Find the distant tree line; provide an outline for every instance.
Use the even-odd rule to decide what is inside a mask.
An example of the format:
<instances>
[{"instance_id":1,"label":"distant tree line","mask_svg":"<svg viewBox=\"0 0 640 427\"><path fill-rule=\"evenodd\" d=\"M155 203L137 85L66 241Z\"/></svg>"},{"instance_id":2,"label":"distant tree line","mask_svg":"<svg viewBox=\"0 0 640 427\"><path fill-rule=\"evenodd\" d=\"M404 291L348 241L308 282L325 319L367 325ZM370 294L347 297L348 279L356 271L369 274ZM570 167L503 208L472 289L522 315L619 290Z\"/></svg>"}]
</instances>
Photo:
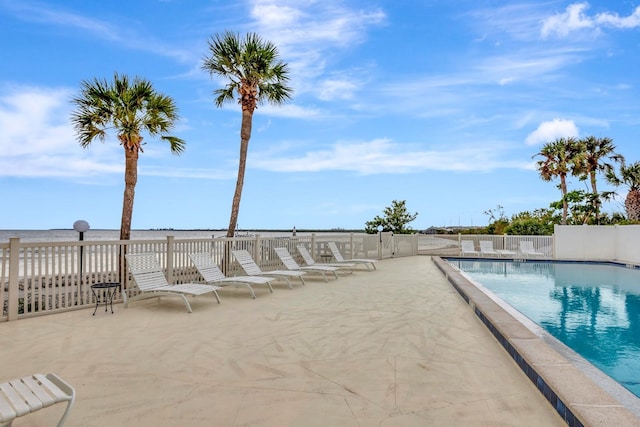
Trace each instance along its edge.
<instances>
[{"instance_id":1,"label":"distant tree line","mask_svg":"<svg viewBox=\"0 0 640 427\"><path fill-rule=\"evenodd\" d=\"M489 218L489 225L485 227L455 228L431 228L427 232L458 234L551 235L555 224L570 225L595 225L640 224L640 160L629 164L623 156L615 151L615 146L610 138L600 138L589 136L584 138L560 138L547 143L532 157L537 158L536 168L542 180L550 182L555 181L560 193L560 199L550 203L549 207L526 211L515 214L509 218L505 215L503 206L499 205L484 212ZM379 226L384 231L393 231L397 233L411 233L415 231L407 225L416 218L417 214L410 214L407 210L405 201L393 201L391 206L384 209L384 216L377 216L371 221L365 223L365 232L376 233ZM599 176L615 187L626 187L628 192L624 202L624 212L605 213L601 211L603 201L610 201L616 195L616 191L599 191L598 186ZM571 177L576 178L585 187L573 189L569 187Z\"/></svg>"},{"instance_id":2,"label":"distant tree line","mask_svg":"<svg viewBox=\"0 0 640 427\"><path fill-rule=\"evenodd\" d=\"M598 138L590 136L582 139L572 138L559 138L544 145L534 157L540 159L535 163L541 179L545 181L558 181L557 186L560 191L561 198L550 203L549 207L517 213L510 218L506 217L502 205L484 212L490 219L489 225L483 230L474 229L463 231L469 233L506 234L519 235L551 235L555 224L570 225L599 225L632 224L640 223L640 161L628 164L623 155L616 153L614 144L610 138ZM622 186L628 189L624 204L625 212L603 213L601 209L603 201L609 201L616 195L616 191L598 191L598 177L603 177L608 183L618 187ZM584 189L570 189L568 180L571 177L578 178L578 182L584 183Z\"/></svg>"}]
</instances>

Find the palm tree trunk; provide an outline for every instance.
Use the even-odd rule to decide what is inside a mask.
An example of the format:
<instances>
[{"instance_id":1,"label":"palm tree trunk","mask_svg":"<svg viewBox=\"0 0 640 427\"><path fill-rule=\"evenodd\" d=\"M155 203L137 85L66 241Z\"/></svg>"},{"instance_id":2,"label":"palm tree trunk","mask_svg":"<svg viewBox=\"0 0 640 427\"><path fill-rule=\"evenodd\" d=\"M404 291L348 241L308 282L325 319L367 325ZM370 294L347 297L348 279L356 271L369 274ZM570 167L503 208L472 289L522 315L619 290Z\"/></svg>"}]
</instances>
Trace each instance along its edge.
<instances>
[{"instance_id":1,"label":"palm tree trunk","mask_svg":"<svg viewBox=\"0 0 640 427\"><path fill-rule=\"evenodd\" d=\"M563 212L561 225L566 225L567 221L568 211L567 192L566 177L563 175L560 176L561 182L560 186L561 188L562 196Z\"/></svg>"},{"instance_id":2,"label":"palm tree trunk","mask_svg":"<svg viewBox=\"0 0 640 427\"><path fill-rule=\"evenodd\" d=\"M599 225L600 215L600 199L599 195L597 191L596 178L596 172L591 170L590 175L590 180L593 194L593 198L592 202L595 215L596 224Z\"/></svg>"},{"instance_id":3,"label":"palm tree trunk","mask_svg":"<svg viewBox=\"0 0 640 427\"><path fill-rule=\"evenodd\" d=\"M252 120L253 110L247 108L243 108L242 115L241 132L240 151L238 173L235 191L232 203L230 220L227 232L227 237L233 237L236 229L243 186L246 167L246 161L249 141L251 136L252 126Z\"/></svg>"},{"instance_id":4,"label":"palm tree trunk","mask_svg":"<svg viewBox=\"0 0 640 427\"><path fill-rule=\"evenodd\" d=\"M125 186L123 198L123 203L121 223L120 234L120 240L129 240L130 238L135 188L137 181L137 166L139 154L137 146L127 148L125 145Z\"/></svg>"}]
</instances>

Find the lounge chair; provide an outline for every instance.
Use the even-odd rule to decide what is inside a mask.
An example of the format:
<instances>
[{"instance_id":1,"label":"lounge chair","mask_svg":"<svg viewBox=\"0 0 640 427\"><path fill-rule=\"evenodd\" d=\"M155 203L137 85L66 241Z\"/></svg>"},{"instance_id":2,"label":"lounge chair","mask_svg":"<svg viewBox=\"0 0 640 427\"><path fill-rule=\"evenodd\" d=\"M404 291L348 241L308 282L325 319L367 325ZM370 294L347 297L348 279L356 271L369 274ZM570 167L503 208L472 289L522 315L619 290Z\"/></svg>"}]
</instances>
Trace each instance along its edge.
<instances>
[{"instance_id":1,"label":"lounge chair","mask_svg":"<svg viewBox=\"0 0 640 427\"><path fill-rule=\"evenodd\" d=\"M232 253L246 274L250 276L262 276L273 277L285 280L287 283L290 289L294 289L289 278L295 277L299 278L302 284L305 284L303 277L306 273L303 271L277 270L263 271L253 259L249 252L246 250L233 250Z\"/></svg>"},{"instance_id":2,"label":"lounge chair","mask_svg":"<svg viewBox=\"0 0 640 427\"><path fill-rule=\"evenodd\" d=\"M501 257L510 257L512 258L516 256L517 254L516 252L506 249L497 249L496 252L498 252Z\"/></svg>"},{"instance_id":3,"label":"lounge chair","mask_svg":"<svg viewBox=\"0 0 640 427\"><path fill-rule=\"evenodd\" d=\"M319 263L314 260L311 254L308 250L304 244L298 244L297 247L298 251L301 255L307 266L325 266L336 267L347 270L351 274L355 265L354 263Z\"/></svg>"},{"instance_id":4,"label":"lounge chair","mask_svg":"<svg viewBox=\"0 0 640 427\"><path fill-rule=\"evenodd\" d=\"M472 240L461 240L460 245L461 243L461 255L465 256L469 255L476 256L480 255L480 252L475 250L474 243Z\"/></svg>"},{"instance_id":5,"label":"lounge chair","mask_svg":"<svg viewBox=\"0 0 640 427\"><path fill-rule=\"evenodd\" d=\"M321 274L325 282L328 282L326 275L327 272L333 273L336 279L338 278L336 271L340 268L336 267L326 266L300 266L293 258L289 252L286 247L281 247L277 248L274 248L274 250L281 261L288 270L294 271L298 271L311 272Z\"/></svg>"},{"instance_id":6,"label":"lounge chair","mask_svg":"<svg viewBox=\"0 0 640 427\"><path fill-rule=\"evenodd\" d=\"M479 242L480 246L480 252L482 256L499 256L499 254L495 249L494 251L493 242L489 240L483 240Z\"/></svg>"},{"instance_id":7,"label":"lounge chair","mask_svg":"<svg viewBox=\"0 0 640 427\"><path fill-rule=\"evenodd\" d=\"M532 256L536 256L541 257L545 255L543 252L538 251L534 248L533 241L525 240L519 242L520 253L524 256L527 257Z\"/></svg>"},{"instance_id":8,"label":"lounge chair","mask_svg":"<svg viewBox=\"0 0 640 427\"><path fill-rule=\"evenodd\" d=\"M57 425L61 427L65 422L75 402L75 389L55 374L35 374L0 384L0 427L10 427L14 419L61 402L67 402L67 407Z\"/></svg>"},{"instance_id":9,"label":"lounge chair","mask_svg":"<svg viewBox=\"0 0 640 427\"><path fill-rule=\"evenodd\" d=\"M367 270L375 270L376 268L375 264L376 260L370 259L350 259L346 260L342 255L336 243L334 242L328 242L327 244L337 263L346 264L350 264L348 263L354 264L365 265L367 268Z\"/></svg>"},{"instance_id":10,"label":"lounge chair","mask_svg":"<svg viewBox=\"0 0 640 427\"><path fill-rule=\"evenodd\" d=\"M123 290L124 308L128 307L128 301L130 300L151 298L163 296L177 296L181 297L189 313L193 312L185 295L200 295L213 292L219 304L220 301L217 290L222 289L218 286L212 285L191 283L170 285L167 280L155 254L153 253L142 253L140 254L127 254L126 258L129 269L134 279L136 286L140 293L132 297L128 295L129 289Z\"/></svg>"},{"instance_id":11,"label":"lounge chair","mask_svg":"<svg viewBox=\"0 0 640 427\"><path fill-rule=\"evenodd\" d=\"M256 295L251 285L264 284L268 286L270 292L274 292L270 282L276 279L272 277L250 276L240 276L226 277L213 260L209 253L197 253L188 255L199 273L207 284L214 284L221 287L234 284L237 285L243 285L247 287L253 299L255 299Z\"/></svg>"}]
</instances>

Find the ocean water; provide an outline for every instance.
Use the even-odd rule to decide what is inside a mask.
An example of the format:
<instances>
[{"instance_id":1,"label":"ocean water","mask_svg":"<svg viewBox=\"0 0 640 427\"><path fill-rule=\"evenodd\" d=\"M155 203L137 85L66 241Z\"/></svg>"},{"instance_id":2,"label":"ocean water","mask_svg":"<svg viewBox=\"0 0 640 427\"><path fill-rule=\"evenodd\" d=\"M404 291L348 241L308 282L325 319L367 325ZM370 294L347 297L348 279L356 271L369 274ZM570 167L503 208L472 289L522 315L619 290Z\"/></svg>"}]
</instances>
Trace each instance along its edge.
<instances>
[{"instance_id":1,"label":"ocean water","mask_svg":"<svg viewBox=\"0 0 640 427\"><path fill-rule=\"evenodd\" d=\"M72 229L55 229L53 230L0 230L0 243L7 243L9 239L17 237L23 242L66 242L79 240L79 233ZM173 236L177 239L197 239L217 237L224 237L226 234L226 230L131 230L131 240L136 240L165 239L169 236ZM91 229L83 234L83 240L94 241L119 240L119 230ZM258 231L242 230L238 232L240 236L258 234L263 237L291 237L294 233L285 231ZM309 236L315 233L307 232L297 232L296 236L300 237L305 236ZM317 232L316 235L329 234L333 235L340 234L346 234L339 232Z\"/></svg>"}]
</instances>

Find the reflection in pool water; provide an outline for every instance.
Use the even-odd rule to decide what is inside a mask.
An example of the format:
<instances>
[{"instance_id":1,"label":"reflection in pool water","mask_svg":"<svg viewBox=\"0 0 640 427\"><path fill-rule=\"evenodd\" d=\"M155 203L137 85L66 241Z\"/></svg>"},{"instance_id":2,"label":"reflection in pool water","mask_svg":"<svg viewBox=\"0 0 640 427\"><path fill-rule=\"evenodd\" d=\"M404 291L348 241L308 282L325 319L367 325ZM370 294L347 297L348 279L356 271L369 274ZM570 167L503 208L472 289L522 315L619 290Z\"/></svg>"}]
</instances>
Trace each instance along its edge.
<instances>
[{"instance_id":1,"label":"reflection in pool water","mask_svg":"<svg viewBox=\"0 0 640 427\"><path fill-rule=\"evenodd\" d=\"M640 270L612 264L557 262L532 262L448 259L449 263L464 272L475 281L481 284L636 395L640 397Z\"/></svg>"}]
</instances>

